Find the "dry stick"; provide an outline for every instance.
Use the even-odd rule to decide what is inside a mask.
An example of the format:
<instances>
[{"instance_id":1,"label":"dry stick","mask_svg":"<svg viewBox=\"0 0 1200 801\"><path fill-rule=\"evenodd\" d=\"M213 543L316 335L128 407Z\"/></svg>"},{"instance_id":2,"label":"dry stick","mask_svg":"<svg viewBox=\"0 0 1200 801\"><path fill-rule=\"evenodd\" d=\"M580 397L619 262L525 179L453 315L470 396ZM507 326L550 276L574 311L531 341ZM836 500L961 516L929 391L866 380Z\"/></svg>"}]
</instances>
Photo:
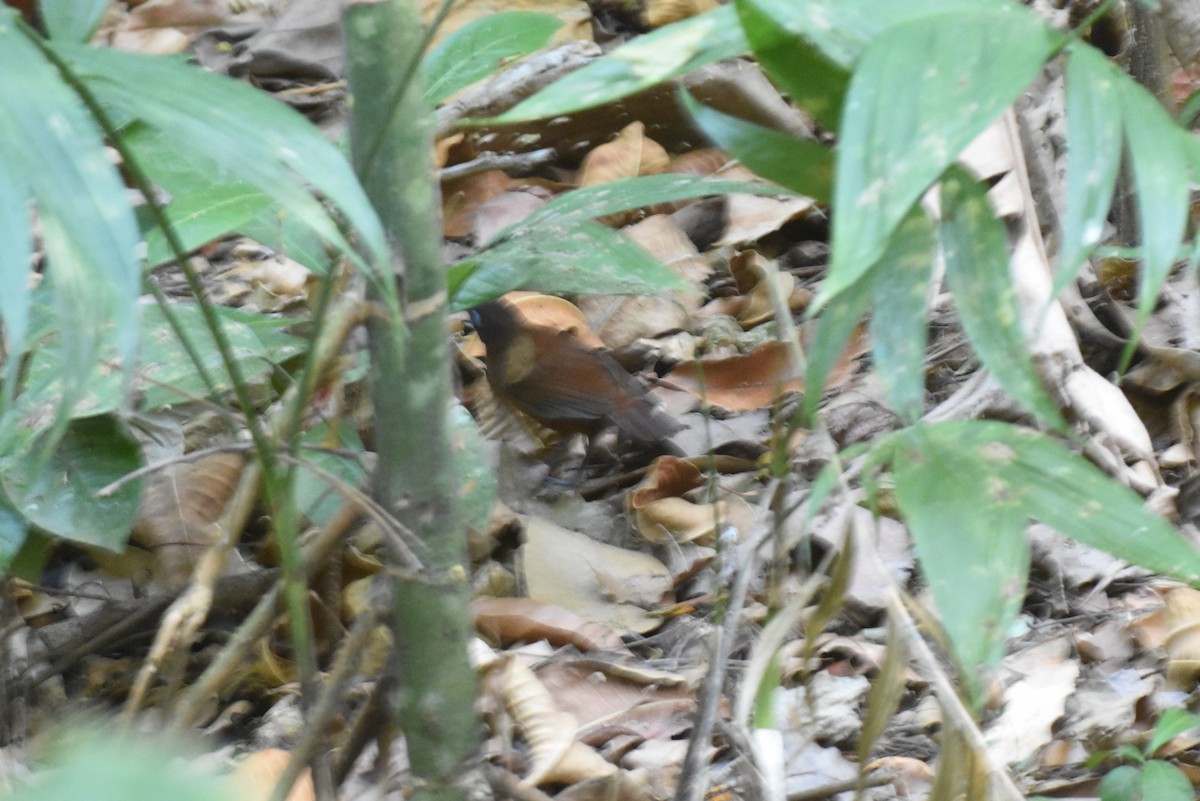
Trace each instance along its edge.
<instances>
[{"instance_id":1,"label":"dry stick","mask_svg":"<svg viewBox=\"0 0 1200 801\"><path fill-rule=\"evenodd\" d=\"M261 599L217 657L200 676L184 691L175 707L170 727L180 729L194 725L209 699L218 694L219 690L240 668L259 639L267 632L275 618L282 592L280 579ZM361 512L355 503L344 503L318 535L305 549L305 561L311 574L324 565L336 546L359 518Z\"/></svg>"},{"instance_id":2,"label":"dry stick","mask_svg":"<svg viewBox=\"0 0 1200 801\"><path fill-rule=\"evenodd\" d=\"M372 583L370 601L366 610L358 616L339 649L333 665L325 679L320 696L308 711L300 739L295 745L285 769L279 777L270 797L272 801L284 801L303 769L311 764L326 734L327 725L332 719L343 693L356 676L360 659L379 623L389 614L391 605L391 589L390 576L381 573Z\"/></svg>"},{"instance_id":3,"label":"dry stick","mask_svg":"<svg viewBox=\"0 0 1200 801\"><path fill-rule=\"evenodd\" d=\"M787 801L819 801L841 793L855 791L860 787L879 787L895 782L895 777L886 773L869 776L864 781L858 778L848 779L790 793L787 796Z\"/></svg>"},{"instance_id":4,"label":"dry stick","mask_svg":"<svg viewBox=\"0 0 1200 801\"><path fill-rule=\"evenodd\" d=\"M757 556L759 548L772 533L767 529L757 536L751 547L747 549L749 557L737 575L721 625L713 630L709 656L710 664L697 704L697 713L675 796L675 801L702 801L706 788L704 759L709 746L726 673L727 658L736 634L751 577L758 563ZM736 547L730 547L727 552L736 553Z\"/></svg>"}]
</instances>

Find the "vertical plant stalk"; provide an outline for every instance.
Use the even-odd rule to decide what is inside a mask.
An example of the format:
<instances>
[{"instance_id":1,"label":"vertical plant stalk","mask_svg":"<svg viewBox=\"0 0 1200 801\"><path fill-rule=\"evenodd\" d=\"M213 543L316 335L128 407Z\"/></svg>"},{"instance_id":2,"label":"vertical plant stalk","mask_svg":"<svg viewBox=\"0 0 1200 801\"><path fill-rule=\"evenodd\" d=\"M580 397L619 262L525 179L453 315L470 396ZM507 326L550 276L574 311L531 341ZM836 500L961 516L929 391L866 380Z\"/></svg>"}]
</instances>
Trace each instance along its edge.
<instances>
[{"instance_id":1,"label":"vertical plant stalk","mask_svg":"<svg viewBox=\"0 0 1200 801\"><path fill-rule=\"evenodd\" d=\"M343 20L347 44L347 76L352 97L350 139L354 166L393 243L392 272L400 288L401 317L383 312L368 322L373 369L371 386L379 456L373 489L377 501L414 533L423 544L424 570L396 573L395 658L399 681L395 719L404 732L412 771L421 782L417 797L428 799L463 799L464 766L477 751L480 729L474 709L476 676L468 661L467 645L473 629L470 616L465 523L456 500L457 490L447 423L452 386L445 316L448 295L440 259L441 225L432 152L433 115L427 105L419 72L404 84L407 63L421 51L422 26L413 0L349 3ZM394 298L374 297L380 310L396 309ZM402 93L393 113L387 100Z\"/></svg>"}]
</instances>

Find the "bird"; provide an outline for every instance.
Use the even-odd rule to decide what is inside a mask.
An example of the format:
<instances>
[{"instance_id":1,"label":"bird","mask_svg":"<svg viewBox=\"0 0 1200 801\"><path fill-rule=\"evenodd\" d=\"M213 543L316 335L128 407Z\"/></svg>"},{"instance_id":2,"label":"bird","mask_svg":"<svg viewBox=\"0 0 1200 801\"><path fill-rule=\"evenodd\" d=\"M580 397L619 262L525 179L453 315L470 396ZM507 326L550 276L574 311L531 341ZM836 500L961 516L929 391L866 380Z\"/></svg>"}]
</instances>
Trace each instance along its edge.
<instances>
[{"instance_id":1,"label":"bird","mask_svg":"<svg viewBox=\"0 0 1200 801\"><path fill-rule=\"evenodd\" d=\"M527 322L507 300L490 301L469 310L471 322L486 348L486 376L496 395L544 426L562 434L585 434L590 440L601 431L613 427L639 447L665 445L668 452L679 450L667 439L682 428L650 399L644 386L605 349L588 344L572 332Z\"/></svg>"}]
</instances>

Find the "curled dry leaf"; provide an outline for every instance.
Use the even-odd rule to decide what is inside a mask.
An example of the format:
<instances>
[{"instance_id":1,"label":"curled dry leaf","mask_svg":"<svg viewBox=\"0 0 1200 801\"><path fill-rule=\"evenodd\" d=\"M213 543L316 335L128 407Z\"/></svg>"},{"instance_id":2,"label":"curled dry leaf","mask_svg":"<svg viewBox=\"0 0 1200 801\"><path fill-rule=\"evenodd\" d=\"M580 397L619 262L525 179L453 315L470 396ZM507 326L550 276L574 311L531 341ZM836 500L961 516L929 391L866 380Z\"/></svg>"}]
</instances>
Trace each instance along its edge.
<instances>
[{"instance_id":1,"label":"curled dry leaf","mask_svg":"<svg viewBox=\"0 0 1200 801\"><path fill-rule=\"evenodd\" d=\"M147 478L137 517L132 527L131 541L155 553L158 578L171 586L182 586L187 580L194 565L202 553L214 540L216 533L214 529L235 489L244 465L243 455L236 453L217 453L189 463L180 463L152 474Z\"/></svg>"},{"instance_id":2,"label":"curled dry leaf","mask_svg":"<svg viewBox=\"0 0 1200 801\"><path fill-rule=\"evenodd\" d=\"M1167 636L1164 644L1168 658L1166 673L1168 684L1173 689L1188 691L1193 690L1200 675L1200 591L1189 587L1173 589L1166 597Z\"/></svg>"},{"instance_id":3,"label":"curled dry leaf","mask_svg":"<svg viewBox=\"0 0 1200 801\"><path fill-rule=\"evenodd\" d=\"M503 646L515 642L533 642L545 640L555 647L571 644L581 651L626 651L623 641L614 631L599 624L588 621L561 607L527 598L479 598L471 603L477 631Z\"/></svg>"},{"instance_id":4,"label":"curled dry leaf","mask_svg":"<svg viewBox=\"0 0 1200 801\"><path fill-rule=\"evenodd\" d=\"M794 275L767 268L765 257L755 251L745 251L732 258L730 268L740 294L723 310L734 317L744 329L750 329L775 318L775 295L785 299L791 312L803 312L812 301L812 291L797 285Z\"/></svg>"},{"instance_id":5,"label":"curled dry leaf","mask_svg":"<svg viewBox=\"0 0 1200 801\"><path fill-rule=\"evenodd\" d=\"M577 180L578 186L583 187L607 183L625 178L664 173L670 165L670 157L662 146L645 135L645 125L638 120L626 126L611 142L597 146L583 159Z\"/></svg>"},{"instance_id":6,"label":"curled dry leaf","mask_svg":"<svg viewBox=\"0 0 1200 801\"><path fill-rule=\"evenodd\" d=\"M512 655L500 656L495 670L501 678L499 692L502 701L529 747L532 765L522 783L528 786L555 781L570 784L612 774L618 769L604 760L592 749L575 740L578 728L571 714L559 711L550 694L531 670Z\"/></svg>"}]
</instances>

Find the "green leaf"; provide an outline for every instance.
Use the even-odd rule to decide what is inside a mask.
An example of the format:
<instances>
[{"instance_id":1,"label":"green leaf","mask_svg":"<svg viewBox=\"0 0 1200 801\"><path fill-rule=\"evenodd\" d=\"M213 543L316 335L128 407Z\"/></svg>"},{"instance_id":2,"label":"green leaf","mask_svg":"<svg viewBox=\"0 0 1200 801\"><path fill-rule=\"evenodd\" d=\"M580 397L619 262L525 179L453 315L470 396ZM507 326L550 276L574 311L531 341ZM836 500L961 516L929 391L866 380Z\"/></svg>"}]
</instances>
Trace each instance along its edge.
<instances>
[{"instance_id":1,"label":"green leaf","mask_svg":"<svg viewBox=\"0 0 1200 801\"><path fill-rule=\"evenodd\" d=\"M1061 43L1061 36L1025 7L1008 3L1000 7L938 14L888 27L871 42L855 70L845 104L837 161L830 270L816 303L817 308L851 285L882 256L892 232L915 202L973 139L995 119L1041 71L1042 65Z\"/></svg>"},{"instance_id":2,"label":"green leaf","mask_svg":"<svg viewBox=\"0 0 1200 801\"><path fill-rule=\"evenodd\" d=\"M244 84L171 60L96 48L55 46L101 100L161 131L180 151L198 153L245 182L257 186L337 248L353 254L332 217L309 191L314 188L335 205L357 230L375 264L385 264L388 250L380 222L343 154L301 115Z\"/></svg>"},{"instance_id":3,"label":"green leaf","mask_svg":"<svg viewBox=\"0 0 1200 801\"><path fill-rule=\"evenodd\" d=\"M873 289L875 311L870 320L873 362L893 409L905 424L915 423L924 411L925 370L925 349L928 337L926 306L934 249L936 245L936 228L918 206L898 228L879 264Z\"/></svg>"},{"instance_id":4,"label":"green leaf","mask_svg":"<svg viewBox=\"0 0 1200 801\"><path fill-rule=\"evenodd\" d=\"M123 362L130 368L137 345L138 323L135 303L140 291L140 274L135 256L139 237L123 182L108 159L100 133L75 94L62 81L57 70L13 24L14 12L6 7L0 10L0 74L21 75L21 80L0 81L0 161L5 162L4 179L12 182L0 207L6 218L0 229L7 232L29 227L29 206L21 197L28 192L36 199L50 273L55 284L55 309L61 330L61 386L67 400L58 413L66 413L97 371L100 333L110 325ZM21 325L20 315L29 306L20 296L27 276L3 287L16 296L4 306L6 321ZM28 268L27 256L8 268L9 277ZM7 353L9 361L20 361L21 351ZM25 249L23 245L12 245L11 255Z\"/></svg>"},{"instance_id":5,"label":"green leaf","mask_svg":"<svg viewBox=\"0 0 1200 801\"><path fill-rule=\"evenodd\" d=\"M755 173L825 205L830 203L833 169L833 154L829 148L816 142L800 139L720 112L698 103L687 91L681 89L680 94L682 102L697 124L715 145L737 158Z\"/></svg>"},{"instance_id":6,"label":"green leaf","mask_svg":"<svg viewBox=\"0 0 1200 801\"><path fill-rule=\"evenodd\" d=\"M820 402L829 375L846 346L852 333L868 309L874 292L874 287L881 270L873 269L860 277L858 281L846 291L838 294L824 308L817 322L816 334L809 351L805 381L804 400L805 418L812 420Z\"/></svg>"},{"instance_id":7,"label":"green leaf","mask_svg":"<svg viewBox=\"0 0 1200 801\"><path fill-rule=\"evenodd\" d=\"M622 179L561 194L535 211L523 220L495 235L490 242L498 242L518 231L540 228L544 225L586 220L653 205L710 196L737 193L763 195L791 195L791 191L768 183L724 180L690 175L662 174Z\"/></svg>"},{"instance_id":8,"label":"green leaf","mask_svg":"<svg viewBox=\"0 0 1200 801\"><path fill-rule=\"evenodd\" d=\"M1065 211L1063 222L1063 245L1054 296L1074 277L1087 254L1101 239L1121 160L1121 104L1112 102L1115 83L1120 77L1106 58L1092 47L1077 45L1072 47L1066 70L1066 106L1069 148L1067 154Z\"/></svg>"},{"instance_id":9,"label":"green leaf","mask_svg":"<svg viewBox=\"0 0 1200 801\"><path fill-rule=\"evenodd\" d=\"M145 347L138 374L142 409L152 409L207 396L207 390L196 369L155 305L146 309ZM304 340L285 333L281 329L294 325L297 321L242 310L218 307L217 311L244 378L250 386L259 388L258 396L273 394L266 384L276 365L303 352L306 347ZM191 303L174 303L172 308L191 341L198 343L208 372L219 390L229 390L232 383L215 347L204 347L211 339L199 307Z\"/></svg>"},{"instance_id":10,"label":"green leaf","mask_svg":"<svg viewBox=\"0 0 1200 801\"><path fill-rule=\"evenodd\" d=\"M236 232L252 239L288 257L319 275L327 275L330 267L330 257L320 240L308 226L275 205L253 218L238 225Z\"/></svg>"},{"instance_id":11,"label":"green leaf","mask_svg":"<svg viewBox=\"0 0 1200 801\"><path fill-rule=\"evenodd\" d=\"M909 525L921 565L935 599L942 622L963 672L969 698L978 710L987 681L1003 654L1005 636L1021 607L1028 573L1029 555L1024 530L1030 513L1018 488L1009 486L995 474L992 442L981 436L982 430L967 429L964 439L953 438L961 426L946 425L916 427L890 439L895 450L892 460L897 500Z\"/></svg>"},{"instance_id":12,"label":"green leaf","mask_svg":"<svg viewBox=\"0 0 1200 801\"><path fill-rule=\"evenodd\" d=\"M760 62L795 101L806 108L826 128L836 131L848 82L848 72L877 35L888 27L922 17L954 10L965 11L995 10L1008 4L1009 0L917 0L901 3L881 3L876 0L735 0L746 37Z\"/></svg>"},{"instance_id":13,"label":"green leaf","mask_svg":"<svg viewBox=\"0 0 1200 801\"><path fill-rule=\"evenodd\" d=\"M303 447L299 454L302 461L297 470L293 493L300 505L300 512L313 524L323 526L332 518L341 506L346 496L331 484L331 480L339 480L352 489L361 489L368 475L361 461L344 455L345 450L362 457L365 448L354 427L347 420L335 420L320 423L305 431L296 439ZM342 451L338 453L314 449L320 447Z\"/></svg>"},{"instance_id":14,"label":"green leaf","mask_svg":"<svg viewBox=\"0 0 1200 801\"><path fill-rule=\"evenodd\" d=\"M1142 773L1140 769L1132 766L1119 766L1105 775L1100 784L1099 790L1101 801L1142 801L1143 797L1142 788Z\"/></svg>"},{"instance_id":15,"label":"green leaf","mask_svg":"<svg viewBox=\"0 0 1200 801\"><path fill-rule=\"evenodd\" d=\"M1131 79L1123 76L1116 83L1116 95L1122 116L1127 122L1124 128L1131 173L1137 189L1137 201L1143 260L1134 330L1122 356L1121 369L1128 365L1141 330L1157 301L1159 293L1175 260L1187 223L1189 182L1187 149L1196 147L1191 134L1181 130L1155 97Z\"/></svg>"},{"instance_id":16,"label":"green leaf","mask_svg":"<svg viewBox=\"0 0 1200 801\"><path fill-rule=\"evenodd\" d=\"M230 783L197 768L195 760L187 757L182 748L172 746L170 738L156 737L152 739L134 736L110 723L103 728L76 720L68 726L65 722L55 739L47 768L19 782L12 782L13 787L0 798L27 801L77 801L83 797L93 801L155 801L168 798L174 801L222 801L238 795Z\"/></svg>"},{"instance_id":17,"label":"green leaf","mask_svg":"<svg viewBox=\"0 0 1200 801\"><path fill-rule=\"evenodd\" d=\"M524 229L501 243L451 267L448 278L452 310L465 309L496 298L506 292L521 289L576 294L650 294L666 291L694 290L689 284L623 234L596 223L569 220L564 222L543 223L535 228Z\"/></svg>"},{"instance_id":18,"label":"green leaf","mask_svg":"<svg viewBox=\"0 0 1200 801\"><path fill-rule=\"evenodd\" d=\"M1144 798L1154 801L1195 801L1195 790L1187 776L1175 765L1159 760L1153 760L1146 763L1142 772L1141 792Z\"/></svg>"},{"instance_id":19,"label":"green leaf","mask_svg":"<svg viewBox=\"0 0 1200 801\"><path fill-rule=\"evenodd\" d=\"M497 488L497 475L488 456L488 445L472 415L460 404L453 404L449 411L449 428L452 440L452 457L455 472L457 476L458 496L466 524L478 531L485 531L496 496Z\"/></svg>"},{"instance_id":20,"label":"green leaf","mask_svg":"<svg viewBox=\"0 0 1200 801\"><path fill-rule=\"evenodd\" d=\"M21 367L21 346L28 333L31 296L30 289L30 269L32 250L30 219L32 200L27 182L23 178L18 181L13 166L6 158L0 157L0 323L10 351L4 365L4 387L0 409L7 408L14 400Z\"/></svg>"},{"instance_id":21,"label":"green leaf","mask_svg":"<svg viewBox=\"0 0 1200 801\"><path fill-rule=\"evenodd\" d=\"M207 396L207 390L190 358L177 340L158 307L151 305L143 310L143 346L134 387L141 393L139 406L143 409L153 409ZM217 311L244 377L251 385L263 389L275 365L302 352L306 346L303 340L281 331L298 321L218 306ZM37 420L39 406L56 401L62 394L60 379L62 354L56 336L50 336L32 352L25 370L25 389L17 408L28 420ZM174 303L172 308L187 333L198 346L206 367L220 389L229 389L231 384L198 307L192 303ZM125 386L121 376L106 370L91 380L73 410L78 417L111 412L121 408L125 394ZM101 353L112 350L111 340L103 339Z\"/></svg>"},{"instance_id":22,"label":"green leaf","mask_svg":"<svg viewBox=\"0 0 1200 801\"><path fill-rule=\"evenodd\" d=\"M1190 729L1200 727L1200 717L1182 708L1171 708L1164 710L1155 724L1152 738L1144 749L1147 755L1152 756L1164 745L1177 736Z\"/></svg>"},{"instance_id":23,"label":"green leaf","mask_svg":"<svg viewBox=\"0 0 1200 801\"><path fill-rule=\"evenodd\" d=\"M733 7L725 6L642 35L549 86L493 120L499 123L524 121L566 114L610 102L651 87L709 64L741 55L749 49Z\"/></svg>"},{"instance_id":24,"label":"green leaf","mask_svg":"<svg viewBox=\"0 0 1200 801\"><path fill-rule=\"evenodd\" d=\"M11 505L8 500L0 493L0 576L7 575L10 568L16 560L27 540L28 529L24 519Z\"/></svg>"},{"instance_id":25,"label":"green leaf","mask_svg":"<svg viewBox=\"0 0 1200 801\"><path fill-rule=\"evenodd\" d=\"M59 537L116 551L123 550L137 511L141 481L129 482L109 497L97 498L97 491L142 466L141 451L136 441L114 417L106 415L75 420L70 423L47 460L41 456L41 448L35 448L9 467L0 477L5 491L20 514L31 523Z\"/></svg>"},{"instance_id":26,"label":"green leaf","mask_svg":"<svg viewBox=\"0 0 1200 801\"><path fill-rule=\"evenodd\" d=\"M250 184L216 184L197 190L188 195L175 197L166 207L165 213L181 242L185 252L193 250L216 238L234 231L256 219L273 204L271 198ZM147 236L147 263L153 267L173 258L161 228L152 227Z\"/></svg>"},{"instance_id":27,"label":"green leaf","mask_svg":"<svg viewBox=\"0 0 1200 801\"><path fill-rule=\"evenodd\" d=\"M64 41L83 42L90 40L102 21L107 5L106 0L38 0L38 13L51 39Z\"/></svg>"},{"instance_id":28,"label":"green leaf","mask_svg":"<svg viewBox=\"0 0 1200 801\"><path fill-rule=\"evenodd\" d=\"M431 107L455 92L494 72L508 60L523 56L542 47L563 23L555 16L529 12L504 12L474 20L453 33L435 47L423 61L427 85L426 93Z\"/></svg>"},{"instance_id":29,"label":"green leaf","mask_svg":"<svg viewBox=\"0 0 1200 801\"><path fill-rule=\"evenodd\" d=\"M985 365L1012 396L1046 423L1061 430L1066 426L1053 401L1047 393L1033 364L1021 326L1022 322L1009 267L1007 236L1003 223L995 217L984 187L963 170L955 167L948 172L942 187L943 214L941 232L946 264L946 280L955 298L956 310L969 340Z\"/></svg>"},{"instance_id":30,"label":"green leaf","mask_svg":"<svg viewBox=\"0 0 1200 801\"><path fill-rule=\"evenodd\" d=\"M979 679L976 671L996 658L1007 615L1024 593L1024 526L1029 519L1041 521L1066 536L1143 567L1196 585L1200 584L1200 551L1164 519L1148 510L1138 495L1044 434L998 422L958 421L923 426L889 436L876 448L890 460L895 474L897 499L912 528L918 554L969 680Z\"/></svg>"}]
</instances>

